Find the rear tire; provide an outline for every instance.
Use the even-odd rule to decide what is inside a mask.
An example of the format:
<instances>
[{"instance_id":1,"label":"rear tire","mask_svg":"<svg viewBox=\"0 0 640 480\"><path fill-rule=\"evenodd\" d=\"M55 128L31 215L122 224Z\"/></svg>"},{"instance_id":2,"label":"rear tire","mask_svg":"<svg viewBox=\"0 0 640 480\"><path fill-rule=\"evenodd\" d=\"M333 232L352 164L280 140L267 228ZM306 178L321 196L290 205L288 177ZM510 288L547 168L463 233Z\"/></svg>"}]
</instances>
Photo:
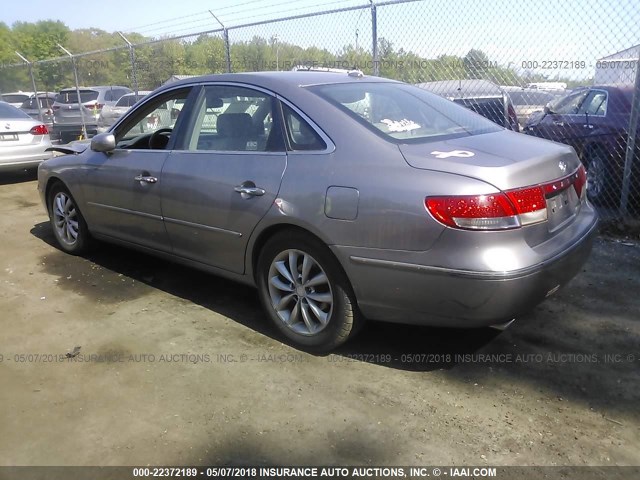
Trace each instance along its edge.
<instances>
[{"instance_id":1,"label":"rear tire","mask_svg":"<svg viewBox=\"0 0 640 480\"><path fill-rule=\"evenodd\" d=\"M48 208L51 226L57 243L61 249L68 253L75 255L79 255L87 251L91 243L91 237L84 218L75 201L66 187L61 183L56 183L51 189L48 196Z\"/></svg>"},{"instance_id":2,"label":"rear tire","mask_svg":"<svg viewBox=\"0 0 640 480\"><path fill-rule=\"evenodd\" d=\"M321 352L332 350L345 342L359 330L359 325L362 321L356 306L354 294L347 278L336 259L326 246L312 237L298 233L282 232L271 238L264 246L259 257L256 271L259 294L264 310L278 330L298 347L307 350Z\"/></svg>"}]
</instances>

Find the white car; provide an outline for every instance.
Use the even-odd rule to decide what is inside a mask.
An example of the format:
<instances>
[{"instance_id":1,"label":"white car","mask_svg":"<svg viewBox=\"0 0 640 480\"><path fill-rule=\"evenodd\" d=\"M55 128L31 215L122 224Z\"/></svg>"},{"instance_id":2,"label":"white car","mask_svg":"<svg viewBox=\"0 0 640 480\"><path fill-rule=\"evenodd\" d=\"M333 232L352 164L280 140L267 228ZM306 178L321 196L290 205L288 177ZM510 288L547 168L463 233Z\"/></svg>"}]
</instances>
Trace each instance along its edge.
<instances>
[{"instance_id":1,"label":"white car","mask_svg":"<svg viewBox=\"0 0 640 480\"><path fill-rule=\"evenodd\" d=\"M5 102L0 102L0 171L16 170L36 167L44 160L51 158L53 153L46 151L51 145L48 127L40 121L33 119L28 115L17 108Z\"/></svg>"},{"instance_id":2,"label":"white car","mask_svg":"<svg viewBox=\"0 0 640 480\"><path fill-rule=\"evenodd\" d=\"M0 95L1 101L8 103L15 107L19 108L24 102L34 95L34 92L27 92L19 91L17 92L4 93Z\"/></svg>"}]
</instances>

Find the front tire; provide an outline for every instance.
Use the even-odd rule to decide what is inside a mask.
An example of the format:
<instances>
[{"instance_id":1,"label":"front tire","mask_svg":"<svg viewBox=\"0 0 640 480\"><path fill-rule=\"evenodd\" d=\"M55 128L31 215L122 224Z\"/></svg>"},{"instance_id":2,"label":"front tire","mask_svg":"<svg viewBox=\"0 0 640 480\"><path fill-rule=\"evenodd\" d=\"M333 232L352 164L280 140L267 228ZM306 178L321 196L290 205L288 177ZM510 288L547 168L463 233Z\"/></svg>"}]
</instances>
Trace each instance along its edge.
<instances>
[{"instance_id":1,"label":"front tire","mask_svg":"<svg viewBox=\"0 0 640 480\"><path fill-rule=\"evenodd\" d=\"M347 278L336 259L325 245L309 236L296 233L282 233L273 237L264 245L257 264L257 281L260 299L267 314L278 330L297 346L307 350L320 352L334 349L345 342L354 334L361 319L355 303L355 298Z\"/></svg>"},{"instance_id":2,"label":"front tire","mask_svg":"<svg viewBox=\"0 0 640 480\"><path fill-rule=\"evenodd\" d=\"M85 221L75 201L66 187L62 183L58 183L52 187L48 197L48 205L50 221L55 238L60 248L66 252L74 255L78 255L86 252L90 245L91 238Z\"/></svg>"}]
</instances>

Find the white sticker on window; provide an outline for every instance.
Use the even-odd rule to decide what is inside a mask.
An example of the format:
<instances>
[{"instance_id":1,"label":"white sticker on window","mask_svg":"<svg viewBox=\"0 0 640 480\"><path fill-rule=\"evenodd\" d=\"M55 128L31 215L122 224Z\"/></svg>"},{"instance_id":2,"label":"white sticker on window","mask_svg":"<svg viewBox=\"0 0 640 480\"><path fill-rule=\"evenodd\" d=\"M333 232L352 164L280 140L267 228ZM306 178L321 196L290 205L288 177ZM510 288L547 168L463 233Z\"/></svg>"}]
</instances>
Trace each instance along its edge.
<instances>
[{"instance_id":1,"label":"white sticker on window","mask_svg":"<svg viewBox=\"0 0 640 480\"><path fill-rule=\"evenodd\" d=\"M396 132L409 131L421 128L421 126L411 120L405 119L398 121L394 121L386 118L381 120L381 124L382 123L388 126L390 132Z\"/></svg>"}]
</instances>

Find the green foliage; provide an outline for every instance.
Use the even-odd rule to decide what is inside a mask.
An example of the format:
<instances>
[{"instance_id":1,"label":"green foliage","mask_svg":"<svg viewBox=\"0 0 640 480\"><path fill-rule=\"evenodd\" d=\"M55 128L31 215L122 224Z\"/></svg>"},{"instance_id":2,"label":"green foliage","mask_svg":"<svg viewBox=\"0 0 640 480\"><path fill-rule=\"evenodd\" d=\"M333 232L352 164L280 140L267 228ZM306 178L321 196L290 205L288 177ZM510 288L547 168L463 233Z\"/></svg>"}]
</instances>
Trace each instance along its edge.
<instances>
[{"instance_id":1,"label":"green foliage","mask_svg":"<svg viewBox=\"0 0 640 480\"><path fill-rule=\"evenodd\" d=\"M57 45L62 45L74 54L80 85L117 85L134 86L134 73L140 90L150 90L158 87L174 75L199 75L225 72L227 68L225 45L222 36L201 35L194 39L151 39L136 33L127 34L128 40L135 45L132 52L119 35L95 28L71 30L59 21L42 21L34 23L19 22L10 27L0 22L0 91L32 90L28 68L21 63L14 51L18 51L31 61L48 60L34 64L34 74L38 90L54 91L74 85L72 61ZM415 83L452 79L483 78L502 85L522 85L531 81L544 81L536 76L519 74L513 69L499 65L479 49L471 49L464 57L443 55L435 59L427 59L413 52L396 47L385 38L378 39L378 64L374 65L373 58L368 45L346 45L334 52L313 46L305 48L279 40L277 36L266 38L255 36L249 40L232 42L230 52L232 72L275 70L288 70L297 65L338 68L359 68L366 74L373 74L377 65L379 76ZM135 58L135 69L132 68L131 57Z\"/></svg>"}]
</instances>

